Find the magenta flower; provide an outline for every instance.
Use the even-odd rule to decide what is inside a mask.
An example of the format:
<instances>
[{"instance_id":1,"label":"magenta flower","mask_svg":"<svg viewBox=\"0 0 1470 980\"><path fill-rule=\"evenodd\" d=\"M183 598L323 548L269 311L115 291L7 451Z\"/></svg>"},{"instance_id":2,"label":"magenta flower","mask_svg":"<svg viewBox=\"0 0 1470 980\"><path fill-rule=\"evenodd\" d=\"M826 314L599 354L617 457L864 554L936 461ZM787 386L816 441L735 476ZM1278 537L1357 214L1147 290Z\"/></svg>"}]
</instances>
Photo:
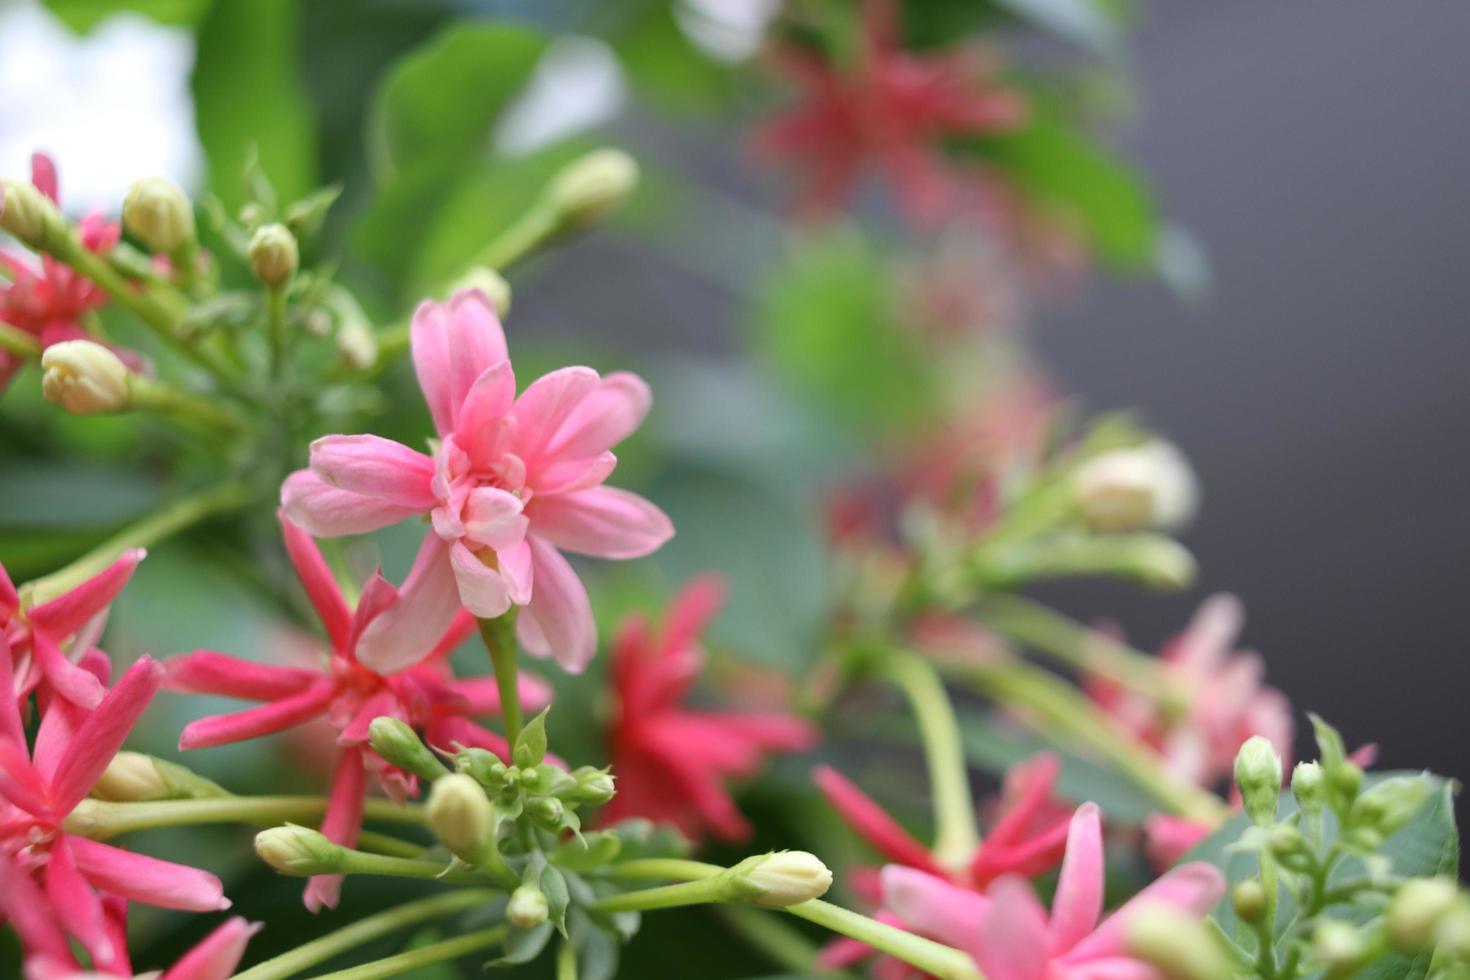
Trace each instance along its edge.
<instances>
[{"instance_id":1,"label":"magenta flower","mask_svg":"<svg viewBox=\"0 0 1470 980\"><path fill-rule=\"evenodd\" d=\"M283 516L281 522L287 552L331 642L331 656L318 670L267 665L208 650L168 658L166 684L169 690L235 697L266 702L257 708L194 720L180 733L181 750L214 746L280 732L321 716L337 729L340 748L321 832L344 846L355 846L360 831L369 770L388 793L401 800L417 792L416 778L383 760L369 746L369 726L374 718L387 715L408 723L436 746L473 745L506 753L504 739L471 721L471 717L499 713L501 701L493 678L456 680L450 671L446 656L473 628L468 615L452 615L446 629L416 631L410 621L398 620L390 631L378 632L379 643L369 649L363 641L389 613L404 604L421 582L411 574L401 594L378 573L368 582L354 610L349 607L312 537ZM316 876L309 881L304 900L312 910L337 905L341 879L337 876ZM534 710L548 703L551 691L544 682L522 675L520 699Z\"/></svg>"},{"instance_id":2,"label":"magenta flower","mask_svg":"<svg viewBox=\"0 0 1470 980\"><path fill-rule=\"evenodd\" d=\"M1157 980L1158 971L1129 955L1124 944L1127 922L1141 909L1162 905L1203 917L1224 893L1225 879L1218 869L1202 862L1185 865L1168 872L1103 919L1104 861L1100 816L1095 803L1079 807L1070 823L1066 852L1049 915L1025 879L1009 875L998 878L983 895L919 870L900 866L887 866L882 874L885 907L912 931L967 952L989 980Z\"/></svg>"},{"instance_id":3,"label":"magenta flower","mask_svg":"<svg viewBox=\"0 0 1470 980\"><path fill-rule=\"evenodd\" d=\"M210 911L228 908L219 880L207 872L130 852L66 832L63 822L102 774L160 685L163 670L147 656L133 665L95 708L89 711L60 698L47 698L33 750L28 752L18 703L0 697L0 907L33 952L45 954L65 949L68 935L87 951L97 970L114 972L126 966L126 948L109 901L129 900L171 909ZM105 683L109 664L101 651L90 651L80 666ZM0 656L0 691L13 685L10 659Z\"/></svg>"},{"instance_id":4,"label":"magenta flower","mask_svg":"<svg viewBox=\"0 0 1470 980\"><path fill-rule=\"evenodd\" d=\"M228 919L197 944L167 971L143 975L161 980L228 980L235 972L251 937L262 927L237 916ZM28 920L21 940L29 950L35 950L25 961L25 980L95 980L102 977L135 978L126 958L111 970L96 969L84 970L73 958L63 936L44 921ZM107 901L109 915L118 914L112 921L121 940L125 940L126 902Z\"/></svg>"},{"instance_id":5,"label":"magenta flower","mask_svg":"<svg viewBox=\"0 0 1470 980\"><path fill-rule=\"evenodd\" d=\"M1238 599L1218 594L1203 603L1184 632L1161 651L1162 669L1169 689L1183 693L1184 712L1173 718L1156 701L1128 693L1096 677L1086 679L1089 693L1123 728L1161 754L1169 770L1179 778L1211 789L1230 776L1238 748L1253 735L1265 736L1284 760L1290 760L1295 731L1289 702L1281 692L1263 684L1264 663L1257 653L1231 650L1242 626L1243 611Z\"/></svg>"},{"instance_id":6,"label":"magenta flower","mask_svg":"<svg viewBox=\"0 0 1470 980\"><path fill-rule=\"evenodd\" d=\"M24 703L27 697L41 686L86 709L98 705L105 693L105 686L93 673L78 667L76 661L85 655L102 632L108 607L125 586L146 553L142 548L125 552L110 567L65 594L29 608L22 608L21 596L0 564L0 645L0 659L7 659L16 702Z\"/></svg>"},{"instance_id":7,"label":"magenta flower","mask_svg":"<svg viewBox=\"0 0 1470 980\"><path fill-rule=\"evenodd\" d=\"M751 830L725 787L725 779L753 776L766 753L807 749L818 739L814 727L804 720L787 714L766 712L695 712L681 704L702 668L704 655L697 638L724 602L724 585L715 577L694 578L671 604L663 628L656 633L642 617L631 616L622 625L612 656L611 673L617 701L610 742L617 793L602 816L605 823L637 816L671 824L694 841L709 835L730 841L747 837Z\"/></svg>"},{"instance_id":8,"label":"magenta flower","mask_svg":"<svg viewBox=\"0 0 1470 980\"><path fill-rule=\"evenodd\" d=\"M43 349L55 343L73 339L93 339L80 323L83 315L108 303L106 292L64 264L48 256L41 256L39 271L21 254L0 252L0 264L5 267L11 282L0 285L0 320L35 337ZM91 251L104 255L118 242L121 232L120 224L93 213L82 220L79 229L83 245ZM53 161L43 153L32 155L32 183L49 198L59 203L57 170ZM0 391L19 365L19 361L0 350ZM137 368L143 363L136 355L118 350Z\"/></svg>"},{"instance_id":9,"label":"magenta flower","mask_svg":"<svg viewBox=\"0 0 1470 980\"><path fill-rule=\"evenodd\" d=\"M1010 131L1025 121L1026 107L1020 96L996 84L994 63L981 52L969 48L926 55L902 48L896 3L891 0L868 0L862 5L861 45L851 67L809 53L784 47L775 54L774 67L803 90L800 102L766 125L758 138L758 146L771 155L793 160L801 177L804 211L819 213L835 210L852 191L867 164L875 164L895 187L904 209L914 221L933 220L955 203L955 170L944 157L944 140Z\"/></svg>"},{"instance_id":10,"label":"magenta flower","mask_svg":"<svg viewBox=\"0 0 1470 980\"><path fill-rule=\"evenodd\" d=\"M579 672L595 653L596 635L587 593L561 550L618 560L651 554L674 533L661 510L639 496L602 485L617 464L610 448L636 430L650 407L649 388L633 374L618 373L602 378L588 367L566 367L534 381L519 397L501 326L489 300L478 289L458 292L447 304L424 302L412 318L412 352L419 381L440 439L431 457L375 435L327 436L312 444L310 469L291 474L282 487L282 504L289 516L315 536L330 537L369 532L407 518L429 515L433 524L398 606L361 640L368 655L399 630L431 633L445 628L461 605L477 618L494 618L519 605L518 635L532 653L552 656L568 671Z\"/></svg>"}]
</instances>

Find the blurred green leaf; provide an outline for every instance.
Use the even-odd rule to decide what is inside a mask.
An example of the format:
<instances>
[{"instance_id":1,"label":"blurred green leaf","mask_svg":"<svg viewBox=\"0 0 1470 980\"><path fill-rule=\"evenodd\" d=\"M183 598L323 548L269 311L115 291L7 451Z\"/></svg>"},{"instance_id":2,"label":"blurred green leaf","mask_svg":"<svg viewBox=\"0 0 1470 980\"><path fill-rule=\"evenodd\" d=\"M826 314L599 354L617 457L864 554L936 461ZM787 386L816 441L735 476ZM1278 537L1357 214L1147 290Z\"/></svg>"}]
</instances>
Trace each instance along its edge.
<instances>
[{"instance_id":1,"label":"blurred green leaf","mask_svg":"<svg viewBox=\"0 0 1470 980\"><path fill-rule=\"evenodd\" d=\"M284 200L298 199L314 189L316 181L316 132L302 80L301 8L291 0L215 0L200 28L193 84L198 131L208 158L208 187L233 211L244 201L243 173L252 147L257 148L260 164Z\"/></svg>"},{"instance_id":2,"label":"blurred green leaf","mask_svg":"<svg viewBox=\"0 0 1470 980\"><path fill-rule=\"evenodd\" d=\"M45 6L74 31L85 34L102 21L119 14L129 13L141 15L161 24L194 28L201 20L211 0L128 0L124 3L117 0L45 0Z\"/></svg>"},{"instance_id":3,"label":"blurred green leaf","mask_svg":"<svg viewBox=\"0 0 1470 980\"><path fill-rule=\"evenodd\" d=\"M640 17L613 39L626 74L642 96L661 108L685 112L714 110L730 102L738 92L737 78L730 68L696 48L675 20L672 4L651 2Z\"/></svg>"}]
</instances>

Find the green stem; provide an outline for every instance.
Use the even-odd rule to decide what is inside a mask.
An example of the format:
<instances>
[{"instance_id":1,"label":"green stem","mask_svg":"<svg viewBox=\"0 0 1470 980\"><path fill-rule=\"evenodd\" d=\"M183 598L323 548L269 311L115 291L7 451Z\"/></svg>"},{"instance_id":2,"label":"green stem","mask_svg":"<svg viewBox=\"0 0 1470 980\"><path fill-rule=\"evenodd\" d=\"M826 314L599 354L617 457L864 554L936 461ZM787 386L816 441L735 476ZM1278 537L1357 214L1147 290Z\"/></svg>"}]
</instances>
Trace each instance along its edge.
<instances>
[{"instance_id":1,"label":"green stem","mask_svg":"<svg viewBox=\"0 0 1470 980\"><path fill-rule=\"evenodd\" d=\"M406 927L485 904L494 899L497 893L479 889L458 889L453 891L401 905L367 917L304 944L235 975L231 980L283 980L343 953L348 952L371 940Z\"/></svg>"},{"instance_id":2,"label":"green stem","mask_svg":"<svg viewBox=\"0 0 1470 980\"><path fill-rule=\"evenodd\" d=\"M284 369L286 341L284 324L286 295L284 288L268 287L266 291L266 301L271 374L272 378L279 379Z\"/></svg>"},{"instance_id":3,"label":"green stem","mask_svg":"<svg viewBox=\"0 0 1470 980\"><path fill-rule=\"evenodd\" d=\"M1187 587L1194 579L1196 566L1192 555L1174 540L1157 534L1121 534L1094 536L1077 534L1049 536L985 549L972 561L972 570L982 590L1008 589L1038 580L1101 575L1130 579L1150 588L1177 589Z\"/></svg>"},{"instance_id":4,"label":"green stem","mask_svg":"<svg viewBox=\"0 0 1470 980\"><path fill-rule=\"evenodd\" d=\"M391 877L412 878L466 884L487 884L485 873L460 865L446 865L443 861L425 860L372 853L343 847L340 867L331 873L372 875Z\"/></svg>"},{"instance_id":5,"label":"green stem","mask_svg":"<svg viewBox=\"0 0 1470 980\"><path fill-rule=\"evenodd\" d=\"M239 823L268 826L309 821L320 818L325 812L328 800L320 796L230 796L232 797L144 802L110 802L88 799L80 803L65 820L66 831L98 840L105 840L125 833L158 828L200 824ZM422 825L425 819L422 807L410 804L401 806L386 800L370 799L365 802L364 817L374 820Z\"/></svg>"},{"instance_id":6,"label":"green stem","mask_svg":"<svg viewBox=\"0 0 1470 980\"><path fill-rule=\"evenodd\" d=\"M504 924L468 933L356 967L317 976L314 980L379 980L404 974L417 969L449 960L502 943L507 930Z\"/></svg>"},{"instance_id":7,"label":"green stem","mask_svg":"<svg viewBox=\"0 0 1470 980\"><path fill-rule=\"evenodd\" d=\"M717 874L695 880L624 893L600 900L593 907L596 911L605 912L645 911L659 909L721 902L731 899L729 883Z\"/></svg>"},{"instance_id":8,"label":"green stem","mask_svg":"<svg viewBox=\"0 0 1470 980\"><path fill-rule=\"evenodd\" d=\"M783 911L860 941L879 951L898 958L941 980L984 980L983 976L967 954L819 899L814 899L787 908ZM623 862L607 870L618 878L671 878L703 883L727 870L721 866L680 859L642 859ZM638 892L630 894L646 895L650 892Z\"/></svg>"},{"instance_id":9,"label":"green stem","mask_svg":"<svg viewBox=\"0 0 1470 980\"><path fill-rule=\"evenodd\" d=\"M517 644L515 632L516 609L513 605L505 614L496 618L479 620L479 631L491 660L500 698L502 719L507 741L513 748L523 726L522 710L519 698L516 662Z\"/></svg>"},{"instance_id":10,"label":"green stem","mask_svg":"<svg viewBox=\"0 0 1470 980\"><path fill-rule=\"evenodd\" d=\"M41 352L39 341L30 334L8 323L0 322L0 350L27 359L38 357Z\"/></svg>"},{"instance_id":11,"label":"green stem","mask_svg":"<svg viewBox=\"0 0 1470 980\"><path fill-rule=\"evenodd\" d=\"M34 604L61 595L104 570L124 552L133 548L150 546L214 514L242 506L249 497L243 482L227 481L201 492L177 499L158 512L124 529L60 570L30 583L26 588L27 602Z\"/></svg>"},{"instance_id":12,"label":"green stem","mask_svg":"<svg viewBox=\"0 0 1470 980\"><path fill-rule=\"evenodd\" d=\"M1123 733L1098 708L1060 678L1023 661L995 664L956 660L940 662L939 667L958 679L970 683L998 704L1025 706L1038 721L1040 733L1062 744L1076 744L1090 750L1111 763L1168 810L1192 819L1214 825L1225 819L1226 807L1218 798L1198 787L1178 780L1163 768L1159 756L1146 746Z\"/></svg>"},{"instance_id":13,"label":"green stem","mask_svg":"<svg viewBox=\"0 0 1470 980\"><path fill-rule=\"evenodd\" d=\"M1158 702L1168 702L1176 698L1159 676L1159 662L1156 658L1076 622L1040 604L1017 595L990 594L979 603L977 615L985 624L1019 642L1048 654L1063 664L1084 673L1095 674Z\"/></svg>"},{"instance_id":14,"label":"green stem","mask_svg":"<svg viewBox=\"0 0 1470 980\"><path fill-rule=\"evenodd\" d=\"M416 859L422 857L426 848L418 844L385 834L365 830L359 832L357 848L379 854Z\"/></svg>"},{"instance_id":15,"label":"green stem","mask_svg":"<svg viewBox=\"0 0 1470 980\"><path fill-rule=\"evenodd\" d=\"M558 949L556 964L556 980L578 980L578 967L575 947L569 940L563 940Z\"/></svg>"},{"instance_id":16,"label":"green stem","mask_svg":"<svg viewBox=\"0 0 1470 980\"><path fill-rule=\"evenodd\" d=\"M909 701L920 732L929 774L937 827L934 851L939 862L946 867L960 868L968 865L980 841L962 739L954 710L940 677L930 662L915 654L900 651L889 656L883 664L883 673L903 691Z\"/></svg>"},{"instance_id":17,"label":"green stem","mask_svg":"<svg viewBox=\"0 0 1470 980\"><path fill-rule=\"evenodd\" d=\"M129 407L189 419L226 432L236 433L246 429L245 423L236 413L209 400L186 392L166 383L134 374L129 377Z\"/></svg>"}]
</instances>

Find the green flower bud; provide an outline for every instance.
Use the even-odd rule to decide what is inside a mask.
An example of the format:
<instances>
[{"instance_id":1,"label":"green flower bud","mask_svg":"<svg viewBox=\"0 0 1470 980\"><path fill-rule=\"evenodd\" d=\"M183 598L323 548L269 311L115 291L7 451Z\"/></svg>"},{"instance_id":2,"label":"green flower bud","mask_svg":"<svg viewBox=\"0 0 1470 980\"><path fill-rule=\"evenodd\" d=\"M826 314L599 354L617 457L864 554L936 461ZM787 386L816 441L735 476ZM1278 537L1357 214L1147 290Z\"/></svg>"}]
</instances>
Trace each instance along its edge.
<instances>
[{"instance_id":1,"label":"green flower bud","mask_svg":"<svg viewBox=\"0 0 1470 980\"><path fill-rule=\"evenodd\" d=\"M1266 895L1261 882L1254 878L1248 878L1237 884L1231 894L1232 904L1236 915L1240 920L1249 924L1253 924L1259 921L1265 909Z\"/></svg>"},{"instance_id":2,"label":"green flower bud","mask_svg":"<svg viewBox=\"0 0 1470 980\"><path fill-rule=\"evenodd\" d=\"M488 789L499 790L507 785L509 777L509 769L498 757L486 750L477 748L467 748L457 753L454 758L454 765L456 770L470 775Z\"/></svg>"},{"instance_id":3,"label":"green flower bud","mask_svg":"<svg viewBox=\"0 0 1470 980\"><path fill-rule=\"evenodd\" d=\"M116 411L127 408L131 400L131 372L116 354L101 344L86 340L70 340L51 345L42 354L42 391L45 398L74 414L92 414Z\"/></svg>"},{"instance_id":4,"label":"green flower bud","mask_svg":"<svg viewBox=\"0 0 1470 980\"><path fill-rule=\"evenodd\" d=\"M619 150L603 149L591 153L565 167L549 184L547 202L557 215L558 224L564 228L576 228L594 222L623 202L636 186L639 178L638 166L631 156Z\"/></svg>"},{"instance_id":5,"label":"green flower bud","mask_svg":"<svg viewBox=\"0 0 1470 980\"><path fill-rule=\"evenodd\" d=\"M1428 947L1432 943L1437 926L1454 909L1459 897L1459 891L1454 881L1444 878L1414 878L1403 883L1395 894L1389 906L1386 919L1388 937L1397 948L1409 952L1416 952Z\"/></svg>"},{"instance_id":6,"label":"green flower bud","mask_svg":"<svg viewBox=\"0 0 1470 980\"><path fill-rule=\"evenodd\" d=\"M1441 919L1434 931L1435 947L1439 953L1462 963L1470 963L1470 906L1460 904Z\"/></svg>"},{"instance_id":7,"label":"green flower bud","mask_svg":"<svg viewBox=\"0 0 1470 980\"><path fill-rule=\"evenodd\" d=\"M439 840L454 854L470 864L480 864L496 830L494 810L482 786L470 776L459 773L439 778L432 786L426 808L428 823Z\"/></svg>"},{"instance_id":8,"label":"green flower bud","mask_svg":"<svg viewBox=\"0 0 1470 980\"><path fill-rule=\"evenodd\" d=\"M549 913L549 905L545 895L533 885L523 884L511 893L506 911L507 919L512 926L519 929L530 929L542 924L547 920Z\"/></svg>"},{"instance_id":9,"label":"green flower bud","mask_svg":"<svg viewBox=\"0 0 1470 980\"><path fill-rule=\"evenodd\" d=\"M277 288L287 283L296 273L299 263L299 253L296 239L283 224L267 224L256 231L249 244L248 253L249 262L253 273L260 282L268 287Z\"/></svg>"},{"instance_id":10,"label":"green flower bud","mask_svg":"<svg viewBox=\"0 0 1470 980\"><path fill-rule=\"evenodd\" d=\"M1229 961L1217 938L1200 919L1168 906L1155 906L1142 909L1127 921L1125 945L1132 955L1156 968L1166 980L1230 980L1231 973Z\"/></svg>"},{"instance_id":11,"label":"green flower bud","mask_svg":"<svg viewBox=\"0 0 1470 980\"><path fill-rule=\"evenodd\" d=\"M1351 762L1343 762L1332 774L1333 788L1343 797L1350 801L1356 798L1361 789L1364 778L1363 769Z\"/></svg>"},{"instance_id":12,"label":"green flower bud","mask_svg":"<svg viewBox=\"0 0 1470 980\"><path fill-rule=\"evenodd\" d=\"M129 189L123 203L122 217L128 231L155 253L171 255L195 238L196 232L193 208L178 186L166 178L152 177L137 181Z\"/></svg>"},{"instance_id":13,"label":"green flower bud","mask_svg":"<svg viewBox=\"0 0 1470 980\"><path fill-rule=\"evenodd\" d=\"M344 849L318 831L294 825L285 825L257 833L254 846L259 857L269 865L282 873L301 876L336 873L341 867Z\"/></svg>"},{"instance_id":14,"label":"green flower bud","mask_svg":"<svg viewBox=\"0 0 1470 980\"><path fill-rule=\"evenodd\" d=\"M575 784L561 793L562 798L571 804L595 806L604 804L611 800L616 793L614 777L608 770L586 766L577 768L572 774Z\"/></svg>"},{"instance_id":15,"label":"green flower bud","mask_svg":"<svg viewBox=\"0 0 1470 980\"><path fill-rule=\"evenodd\" d=\"M1358 928L1344 921L1332 919L1325 919L1319 922L1313 937L1313 949L1315 957L1326 967L1329 976L1341 976L1356 968L1366 954L1366 946Z\"/></svg>"},{"instance_id":16,"label":"green flower bud","mask_svg":"<svg viewBox=\"0 0 1470 980\"><path fill-rule=\"evenodd\" d=\"M1240 790L1245 810L1258 825L1268 825L1275 817L1282 778L1282 761L1270 741L1262 736L1252 736L1241 747L1236 757L1234 771L1236 784Z\"/></svg>"},{"instance_id":17,"label":"green flower bud","mask_svg":"<svg viewBox=\"0 0 1470 980\"><path fill-rule=\"evenodd\" d=\"M1382 780L1366 790L1359 796L1349 815L1349 822L1357 826L1372 829L1386 838L1401 829L1423 805L1431 790L1429 780L1423 776L1406 777L1400 776Z\"/></svg>"},{"instance_id":18,"label":"green flower bud","mask_svg":"<svg viewBox=\"0 0 1470 980\"><path fill-rule=\"evenodd\" d=\"M766 908L784 908L825 895L832 882L832 873L817 857L805 851L779 851L748 858L726 872L738 881L738 896Z\"/></svg>"},{"instance_id":19,"label":"green flower bud","mask_svg":"<svg viewBox=\"0 0 1470 980\"><path fill-rule=\"evenodd\" d=\"M91 795L99 799L118 802L139 802L167 799L170 795L169 786L157 769L151 756L131 751L119 751L113 758L102 775L92 787Z\"/></svg>"},{"instance_id":20,"label":"green flower bud","mask_svg":"<svg viewBox=\"0 0 1470 980\"><path fill-rule=\"evenodd\" d=\"M46 241L50 228L61 223L62 219L53 202L31 183L4 178L0 183L0 228L31 247L39 247Z\"/></svg>"},{"instance_id":21,"label":"green flower bud","mask_svg":"<svg viewBox=\"0 0 1470 980\"><path fill-rule=\"evenodd\" d=\"M1324 800L1324 771L1318 762L1301 762L1294 767L1291 782L1292 793L1300 809L1310 815L1321 811Z\"/></svg>"},{"instance_id":22,"label":"green flower bud","mask_svg":"<svg viewBox=\"0 0 1470 980\"><path fill-rule=\"evenodd\" d=\"M546 796L533 798L525 805L525 813L536 825L548 830L556 830L560 828L565 812L564 804L558 798Z\"/></svg>"},{"instance_id":23,"label":"green flower bud","mask_svg":"<svg viewBox=\"0 0 1470 980\"><path fill-rule=\"evenodd\" d=\"M378 755L399 768L431 781L436 780L447 774L447 770L434 754L422 741L409 725L399 719L388 716L374 718L369 727L370 743Z\"/></svg>"},{"instance_id":24,"label":"green flower bud","mask_svg":"<svg viewBox=\"0 0 1470 980\"><path fill-rule=\"evenodd\" d=\"M1284 862L1288 862L1305 852L1306 844L1299 830L1292 825L1283 823L1272 828L1270 834L1269 847L1273 856Z\"/></svg>"}]
</instances>

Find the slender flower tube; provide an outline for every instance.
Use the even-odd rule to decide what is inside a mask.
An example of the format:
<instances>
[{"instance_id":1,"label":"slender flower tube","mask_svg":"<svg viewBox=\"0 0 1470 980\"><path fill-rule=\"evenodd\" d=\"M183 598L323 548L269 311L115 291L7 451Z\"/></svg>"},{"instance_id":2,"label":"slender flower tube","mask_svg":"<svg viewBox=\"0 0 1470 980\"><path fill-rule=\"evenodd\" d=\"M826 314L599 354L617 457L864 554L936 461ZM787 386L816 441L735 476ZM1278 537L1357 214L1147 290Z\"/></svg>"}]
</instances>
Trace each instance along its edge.
<instances>
[{"instance_id":1,"label":"slender flower tube","mask_svg":"<svg viewBox=\"0 0 1470 980\"><path fill-rule=\"evenodd\" d=\"M292 474L282 486L282 506L293 520L319 538L365 533L413 517L430 516L431 529L404 590L404 599L362 636L362 654L373 658L403 630L432 633L447 627L461 606L480 620L495 619L517 605L519 642L533 653L552 656L569 672L579 672L595 653L596 634L587 593L562 550L617 560L649 555L673 535L669 518L642 497L603 485L617 463L609 449L636 430L650 407L649 388L633 374L618 373L603 377L587 367L566 367L534 381L518 396L502 328L490 300L478 289L457 292L447 304L424 302L414 314L411 336L414 365L439 438L432 457L374 435L327 436L312 443L310 468Z\"/></svg>"}]
</instances>

